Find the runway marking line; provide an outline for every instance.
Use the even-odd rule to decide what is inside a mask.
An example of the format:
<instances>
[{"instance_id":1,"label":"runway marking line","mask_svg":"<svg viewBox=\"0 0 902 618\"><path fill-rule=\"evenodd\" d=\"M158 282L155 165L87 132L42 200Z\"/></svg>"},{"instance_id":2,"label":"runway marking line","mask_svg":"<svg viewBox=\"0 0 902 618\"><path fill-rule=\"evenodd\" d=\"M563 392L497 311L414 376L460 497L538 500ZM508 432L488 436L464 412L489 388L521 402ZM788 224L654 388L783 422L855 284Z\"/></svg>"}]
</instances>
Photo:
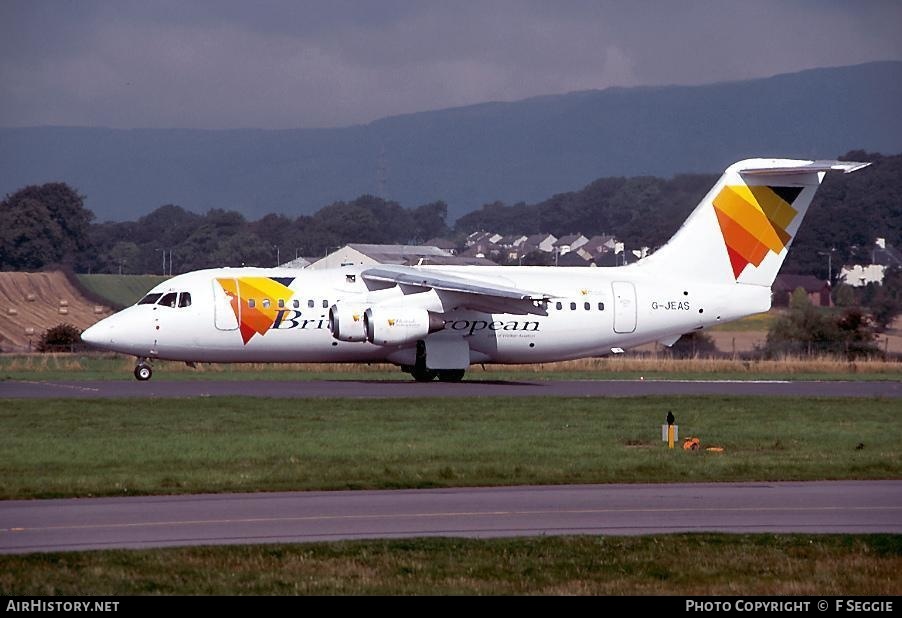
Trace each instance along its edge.
<instances>
[{"instance_id":1,"label":"runway marking line","mask_svg":"<svg viewBox=\"0 0 902 618\"><path fill-rule=\"evenodd\" d=\"M713 384L790 384L794 381L786 380L740 380L742 379L731 380L727 379L723 380L700 380L678 379L662 379L652 378L648 380L625 380L628 382L635 382L639 381L646 382L669 383L690 383Z\"/></svg>"},{"instance_id":2,"label":"runway marking line","mask_svg":"<svg viewBox=\"0 0 902 618\"><path fill-rule=\"evenodd\" d=\"M0 532L30 532L60 530L186 526L212 524L242 524L290 522L393 519L420 519L452 517L517 516L544 515L567 515L621 513L691 513L714 512L817 512L844 511L902 511L902 506L870 507L862 506L850 507L761 507L745 508L737 507L620 509L541 510L531 511L497 511L379 514L351 515L317 515L292 517L191 520L97 524L87 524L67 526L19 527L0 529Z\"/></svg>"},{"instance_id":3,"label":"runway marking line","mask_svg":"<svg viewBox=\"0 0 902 618\"><path fill-rule=\"evenodd\" d=\"M14 380L13 383L19 383L46 386L75 390L93 392L100 392L99 388L90 387L68 384L62 384L42 381L24 380Z\"/></svg>"}]
</instances>

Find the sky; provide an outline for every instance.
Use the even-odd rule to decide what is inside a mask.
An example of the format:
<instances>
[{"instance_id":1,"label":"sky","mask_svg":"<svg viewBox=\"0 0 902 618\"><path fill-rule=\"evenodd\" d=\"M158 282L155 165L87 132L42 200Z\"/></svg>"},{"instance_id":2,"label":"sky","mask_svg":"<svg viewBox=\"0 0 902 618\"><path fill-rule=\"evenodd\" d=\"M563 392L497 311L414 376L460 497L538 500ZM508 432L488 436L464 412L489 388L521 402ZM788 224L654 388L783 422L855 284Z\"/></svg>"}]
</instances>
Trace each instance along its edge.
<instances>
[{"instance_id":1,"label":"sky","mask_svg":"<svg viewBox=\"0 0 902 618\"><path fill-rule=\"evenodd\" d=\"M877 60L902 60L902 3L898 0L553 0L328 0L214 0L0 0L0 127L55 125L130 128L303 128L347 126L397 114L614 86L697 84L762 77L811 68L857 64Z\"/></svg>"}]
</instances>

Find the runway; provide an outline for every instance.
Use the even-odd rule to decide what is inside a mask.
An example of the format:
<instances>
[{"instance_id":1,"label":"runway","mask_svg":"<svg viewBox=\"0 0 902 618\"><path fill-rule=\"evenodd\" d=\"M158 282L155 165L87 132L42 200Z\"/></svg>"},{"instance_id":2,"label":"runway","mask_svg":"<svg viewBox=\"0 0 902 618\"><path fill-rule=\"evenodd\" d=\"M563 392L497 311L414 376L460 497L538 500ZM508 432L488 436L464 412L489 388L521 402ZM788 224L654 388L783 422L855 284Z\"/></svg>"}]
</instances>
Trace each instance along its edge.
<instances>
[{"instance_id":1,"label":"runway","mask_svg":"<svg viewBox=\"0 0 902 618\"><path fill-rule=\"evenodd\" d=\"M467 397L624 397L655 395L678 396L701 395L733 396L854 397L902 397L902 381L871 382L851 381L756 381L602 380L466 381L459 383L420 383L404 380L236 381L197 380L193 381L168 381L155 379L148 382L128 381L30 381L12 380L0 382L0 398L124 398L236 396L290 398L352 397L357 398Z\"/></svg>"},{"instance_id":2,"label":"runway","mask_svg":"<svg viewBox=\"0 0 902 618\"><path fill-rule=\"evenodd\" d=\"M299 542L438 536L482 538L545 535L631 535L685 532L786 533L902 533L902 480L874 481L549 486L416 490L270 493L18 501L0 501L0 553L258 543Z\"/></svg>"}]
</instances>

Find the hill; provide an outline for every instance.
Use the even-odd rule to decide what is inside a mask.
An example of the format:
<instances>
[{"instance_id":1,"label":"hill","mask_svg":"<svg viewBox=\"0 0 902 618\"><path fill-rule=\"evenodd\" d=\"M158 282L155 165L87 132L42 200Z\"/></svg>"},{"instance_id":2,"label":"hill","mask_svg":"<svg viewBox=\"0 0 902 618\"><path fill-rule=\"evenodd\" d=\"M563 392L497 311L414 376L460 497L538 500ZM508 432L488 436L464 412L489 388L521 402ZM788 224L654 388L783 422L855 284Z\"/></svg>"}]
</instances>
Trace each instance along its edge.
<instances>
[{"instance_id":1,"label":"hill","mask_svg":"<svg viewBox=\"0 0 902 618\"><path fill-rule=\"evenodd\" d=\"M0 272L0 351L21 351L29 349L29 338L34 345L45 330L62 323L69 323L83 330L112 313L108 307L100 307L83 295L61 271L36 273L14 272ZM25 329L34 329L30 335Z\"/></svg>"},{"instance_id":2,"label":"hill","mask_svg":"<svg viewBox=\"0 0 902 618\"><path fill-rule=\"evenodd\" d=\"M168 278L160 275L127 275L105 274L78 274L78 279L81 284L96 295L106 300L112 306L116 308L122 308L132 305L140 299L151 289Z\"/></svg>"},{"instance_id":3,"label":"hill","mask_svg":"<svg viewBox=\"0 0 902 618\"><path fill-rule=\"evenodd\" d=\"M270 212L307 215L336 200L348 200L365 193L380 193L407 206L445 199L452 219L493 200L534 202L605 176L671 175L688 172L718 173L730 163L749 156L832 157L852 149L888 152L902 152L902 62L880 62L848 67L819 69L755 80L699 86L617 88L534 98L510 103L492 103L392 117L364 125L332 129L202 131L187 129L157 130L47 127L0 129L0 192L10 192L24 185L58 180L68 183L87 196L86 205L102 219L132 220L165 203L175 203L195 212L215 208L235 209L252 219Z\"/></svg>"}]
</instances>

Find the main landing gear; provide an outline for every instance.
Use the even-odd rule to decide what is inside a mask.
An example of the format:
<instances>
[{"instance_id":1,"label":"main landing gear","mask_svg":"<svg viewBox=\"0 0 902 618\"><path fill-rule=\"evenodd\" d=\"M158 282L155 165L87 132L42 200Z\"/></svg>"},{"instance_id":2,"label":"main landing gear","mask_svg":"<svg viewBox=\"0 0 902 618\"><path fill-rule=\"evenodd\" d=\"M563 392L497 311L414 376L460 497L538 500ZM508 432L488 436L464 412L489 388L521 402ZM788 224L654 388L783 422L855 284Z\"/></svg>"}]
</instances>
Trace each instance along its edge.
<instances>
[{"instance_id":1,"label":"main landing gear","mask_svg":"<svg viewBox=\"0 0 902 618\"><path fill-rule=\"evenodd\" d=\"M463 379L466 369L429 369L426 365L426 348L424 340L417 341L416 352L415 365L411 366L403 366L402 370L411 374L414 379L418 382L429 382L438 377L440 382L459 382Z\"/></svg>"},{"instance_id":2,"label":"main landing gear","mask_svg":"<svg viewBox=\"0 0 902 618\"><path fill-rule=\"evenodd\" d=\"M147 362L145 358L139 358L136 366L134 370L134 375L137 380L142 381L148 381L152 376L152 367Z\"/></svg>"},{"instance_id":3,"label":"main landing gear","mask_svg":"<svg viewBox=\"0 0 902 618\"><path fill-rule=\"evenodd\" d=\"M418 382L428 382L432 381L437 377L440 382L461 382L465 374L465 369L443 370L433 370L422 368L418 368L414 366L403 366L401 369L407 372Z\"/></svg>"},{"instance_id":4,"label":"main landing gear","mask_svg":"<svg viewBox=\"0 0 902 618\"><path fill-rule=\"evenodd\" d=\"M440 382L461 382L465 374L465 369L457 369L455 370L438 370L438 378Z\"/></svg>"}]
</instances>

